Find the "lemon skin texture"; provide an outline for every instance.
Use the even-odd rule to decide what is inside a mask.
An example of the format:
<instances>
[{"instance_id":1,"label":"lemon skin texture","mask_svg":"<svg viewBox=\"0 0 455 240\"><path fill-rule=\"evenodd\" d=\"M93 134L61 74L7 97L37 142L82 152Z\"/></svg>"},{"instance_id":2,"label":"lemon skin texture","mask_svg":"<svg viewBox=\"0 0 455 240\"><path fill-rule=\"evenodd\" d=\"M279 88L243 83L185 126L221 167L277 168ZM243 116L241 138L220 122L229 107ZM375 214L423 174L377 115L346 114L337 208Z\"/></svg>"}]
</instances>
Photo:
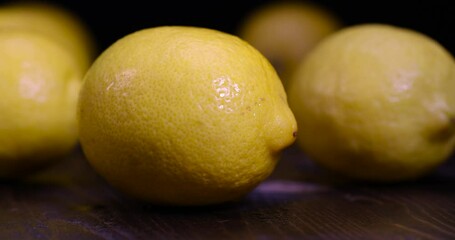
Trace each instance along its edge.
<instances>
[{"instance_id":1,"label":"lemon skin texture","mask_svg":"<svg viewBox=\"0 0 455 240\"><path fill-rule=\"evenodd\" d=\"M455 85L455 66L454 59L446 49L434 40L423 34L412 30L384 24L362 24L344 29L330 36L314 49L302 63L293 78L289 92L290 105L297 119L300 131L297 142L312 159L324 167L354 179L370 181L387 182L413 180L428 174L448 158L454 149Z\"/></svg>"},{"instance_id":2,"label":"lemon skin texture","mask_svg":"<svg viewBox=\"0 0 455 240\"><path fill-rule=\"evenodd\" d=\"M46 166L70 153L77 143L77 133L76 110L79 86L82 79L77 64L69 53L56 42L44 36L26 31L0 31L0 95L2 99L0 106L0 178L15 178L24 176Z\"/></svg>"},{"instance_id":3,"label":"lemon skin texture","mask_svg":"<svg viewBox=\"0 0 455 240\"><path fill-rule=\"evenodd\" d=\"M323 38L340 29L343 25L341 20L333 13L321 5L303 1L276 1L261 6L255 9L245 16L239 27L238 35L255 47L269 59L277 71L286 89L290 77L300 62L316 44L320 42Z\"/></svg>"},{"instance_id":4,"label":"lemon skin texture","mask_svg":"<svg viewBox=\"0 0 455 240\"><path fill-rule=\"evenodd\" d=\"M80 67L80 71L84 74L93 61L97 54L97 47L95 38L89 28L81 18L73 12L55 3L34 1L19 1L7 3L0 5L0 29L19 29L41 33L54 39L70 51L73 56L77 61Z\"/></svg>"},{"instance_id":5,"label":"lemon skin texture","mask_svg":"<svg viewBox=\"0 0 455 240\"><path fill-rule=\"evenodd\" d=\"M121 38L107 49L97 58L85 77L80 96L78 112L81 146L93 168L111 184L129 196L164 205L207 205L239 200L272 173L282 150L295 141L296 121L287 103L287 97L280 80L270 63L255 49L238 37L211 29L186 26L162 26L138 31Z\"/></svg>"}]
</instances>

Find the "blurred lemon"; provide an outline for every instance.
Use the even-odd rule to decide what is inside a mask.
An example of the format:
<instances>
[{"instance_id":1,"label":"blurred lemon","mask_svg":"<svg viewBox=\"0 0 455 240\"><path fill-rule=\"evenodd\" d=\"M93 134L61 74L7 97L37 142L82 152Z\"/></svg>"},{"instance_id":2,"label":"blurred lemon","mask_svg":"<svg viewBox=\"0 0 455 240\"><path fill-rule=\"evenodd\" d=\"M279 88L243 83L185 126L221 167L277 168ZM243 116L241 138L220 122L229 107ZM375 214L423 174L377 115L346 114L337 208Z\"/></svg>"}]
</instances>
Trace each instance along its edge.
<instances>
[{"instance_id":1,"label":"blurred lemon","mask_svg":"<svg viewBox=\"0 0 455 240\"><path fill-rule=\"evenodd\" d=\"M342 29L321 42L306 58L292 79L289 92L290 105L297 118L300 133L297 142L309 156L320 164L334 171L356 179L375 181L391 181L412 180L429 173L446 160L453 150L455 142L455 61L448 51L436 41L421 33L412 30L384 24L364 24Z\"/></svg>"},{"instance_id":2,"label":"blurred lemon","mask_svg":"<svg viewBox=\"0 0 455 240\"><path fill-rule=\"evenodd\" d=\"M286 88L289 77L303 57L323 38L341 28L341 20L332 12L321 5L306 1L274 1L259 7L247 15L241 23L238 35L255 47L269 59L278 72Z\"/></svg>"},{"instance_id":3,"label":"blurred lemon","mask_svg":"<svg viewBox=\"0 0 455 240\"><path fill-rule=\"evenodd\" d=\"M87 70L96 55L96 45L94 37L88 28L79 16L67 9L55 3L42 2L38 1L14 1L0 5L0 29L22 29L30 31L35 31L46 35L55 39L69 50L76 59L83 74Z\"/></svg>"},{"instance_id":4,"label":"blurred lemon","mask_svg":"<svg viewBox=\"0 0 455 240\"><path fill-rule=\"evenodd\" d=\"M274 169L281 151L294 142L296 129L295 119L287 103L287 97L281 82L272 66L262 54L238 37L214 30L194 27L164 26L137 31L120 39L102 53L95 61L85 77L79 100L79 124L81 144L83 150L94 169L114 186L131 196L159 204L176 205L200 205L221 203L240 199L265 179Z\"/></svg>"},{"instance_id":5,"label":"blurred lemon","mask_svg":"<svg viewBox=\"0 0 455 240\"><path fill-rule=\"evenodd\" d=\"M76 108L79 86L82 78L76 62L69 52L59 44L53 40L40 34L28 31L18 31L14 30L0 31L0 95L2 99L0 105L0 177L7 178L20 177L35 171L68 154L77 143L76 116Z\"/></svg>"}]
</instances>

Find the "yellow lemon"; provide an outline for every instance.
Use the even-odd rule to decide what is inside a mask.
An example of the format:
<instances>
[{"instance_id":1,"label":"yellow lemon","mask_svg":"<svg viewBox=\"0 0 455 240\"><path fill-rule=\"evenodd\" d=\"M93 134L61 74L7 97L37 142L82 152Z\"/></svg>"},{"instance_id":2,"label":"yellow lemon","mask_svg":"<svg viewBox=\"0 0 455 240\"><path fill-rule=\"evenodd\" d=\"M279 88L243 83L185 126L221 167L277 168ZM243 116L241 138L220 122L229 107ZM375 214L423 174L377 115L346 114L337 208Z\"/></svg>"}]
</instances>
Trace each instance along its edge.
<instances>
[{"instance_id":1,"label":"yellow lemon","mask_svg":"<svg viewBox=\"0 0 455 240\"><path fill-rule=\"evenodd\" d=\"M271 62L278 72L286 88L288 80L300 61L321 39L341 28L342 24L340 19L333 12L321 5L317 5L307 1L276 1L260 6L250 13L245 18L241 23L238 35L262 52Z\"/></svg>"},{"instance_id":2,"label":"yellow lemon","mask_svg":"<svg viewBox=\"0 0 455 240\"><path fill-rule=\"evenodd\" d=\"M7 4L0 5L0 29L21 29L38 32L54 38L71 52L79 64L80 68L83 73L87 70L97 53L95 38L80 17L73 12L59 5L44 2L34 1L21 1L17 2L11 2Z\"/></svg>"},{"instance_id":3,"label":"yellow lemon","mask_svg":"<svg viewBox=\"0 0 455 240\"><path fill-rule=\"evenodd\" d=\"M70 152L77 143L77 132L76 111L78 91L82 76L74 59L60 44L42 35L26 31L0 31L0 94L1 98L0 105L0 177L12 178L23 176L39 169L64 156Z\"/></svg>"},{"instance_id":4,"label":"yellow lemon","mask_svg":"<svg viewBox=\"0 0 455 240\"><path fill-rule=\"evenodd\" d=\"M322 166L355 179L373 181L391 181L412 180L429 173L447 159L454 147L455 141L455 60L446 49L428 36L413 30L384 24L361 24L341 30L325 39L309 54L292 79L289 92L290 106L296 116L300 130L298 143L311 158Z\"/></svg>"},{"instance_id":5,"label":"yellow lemon","mask_svg":"<svg viewBox=\"0 0 455 240\"><path fill-rule=\"evenodd\" d=\"M254 48L238 37L212 29L184 26L162 26L140 30L121 38L103 52L95 61L85 76L79 100L78 115L81 146L88 160L95 170L111 184L128 195L158 204L175 205L201 205L221 203L240 199L271 174L283 149L294 142L296 131L295 119L287 103L287 97L281 82L270 63Z\"/></svg>"}]
</instances>

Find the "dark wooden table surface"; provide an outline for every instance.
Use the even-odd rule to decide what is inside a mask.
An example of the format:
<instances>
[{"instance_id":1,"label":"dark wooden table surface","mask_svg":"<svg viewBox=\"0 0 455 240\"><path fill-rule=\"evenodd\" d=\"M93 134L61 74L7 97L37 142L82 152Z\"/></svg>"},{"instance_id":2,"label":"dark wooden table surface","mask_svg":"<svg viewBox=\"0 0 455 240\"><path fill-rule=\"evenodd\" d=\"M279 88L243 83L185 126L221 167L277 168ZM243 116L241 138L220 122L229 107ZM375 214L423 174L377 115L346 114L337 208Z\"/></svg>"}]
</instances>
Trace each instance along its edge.
<instances>
[{"instance_id":1,"label":"dark wooden table surface","mask_svg":"<svg viewBox=\"0 0 455 240\"><path fill-rule=\"evenodd\" d=\"M372 185L350 183L335 177L311 164L296 147L292 146L285 151L280 162L272 176L261 184L241 202L216 206L187 208L181 207L160 207L126 198L107 185L89 166L79 148L75 150L74 154L27 180L19 182L0 182L0 240L53 239L75 240L94 239L350 239L455 239L455 162L451 159L430 176L409 183Z\"/></svg>"}]
</instances>

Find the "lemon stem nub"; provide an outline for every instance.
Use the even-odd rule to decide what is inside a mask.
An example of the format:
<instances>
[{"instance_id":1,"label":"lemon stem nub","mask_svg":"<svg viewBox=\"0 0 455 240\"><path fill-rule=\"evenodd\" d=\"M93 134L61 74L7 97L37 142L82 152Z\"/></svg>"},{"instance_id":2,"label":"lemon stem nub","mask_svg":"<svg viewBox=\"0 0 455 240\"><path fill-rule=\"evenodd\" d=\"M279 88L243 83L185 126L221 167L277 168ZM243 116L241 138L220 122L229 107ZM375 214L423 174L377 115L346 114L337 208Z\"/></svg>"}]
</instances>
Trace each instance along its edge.
<instances>
[{"instance_id":1,"label":"lemon stem nub","mask_svg":"<svg viewBox=\"0 0 455 240\"><path fill-rule=\"evenodd\" d=\"M451 117L446 125L434 134L432 136L431 140L436 141L446 141L455 136L455 117Z\"/></svg>"}]
</instances>

